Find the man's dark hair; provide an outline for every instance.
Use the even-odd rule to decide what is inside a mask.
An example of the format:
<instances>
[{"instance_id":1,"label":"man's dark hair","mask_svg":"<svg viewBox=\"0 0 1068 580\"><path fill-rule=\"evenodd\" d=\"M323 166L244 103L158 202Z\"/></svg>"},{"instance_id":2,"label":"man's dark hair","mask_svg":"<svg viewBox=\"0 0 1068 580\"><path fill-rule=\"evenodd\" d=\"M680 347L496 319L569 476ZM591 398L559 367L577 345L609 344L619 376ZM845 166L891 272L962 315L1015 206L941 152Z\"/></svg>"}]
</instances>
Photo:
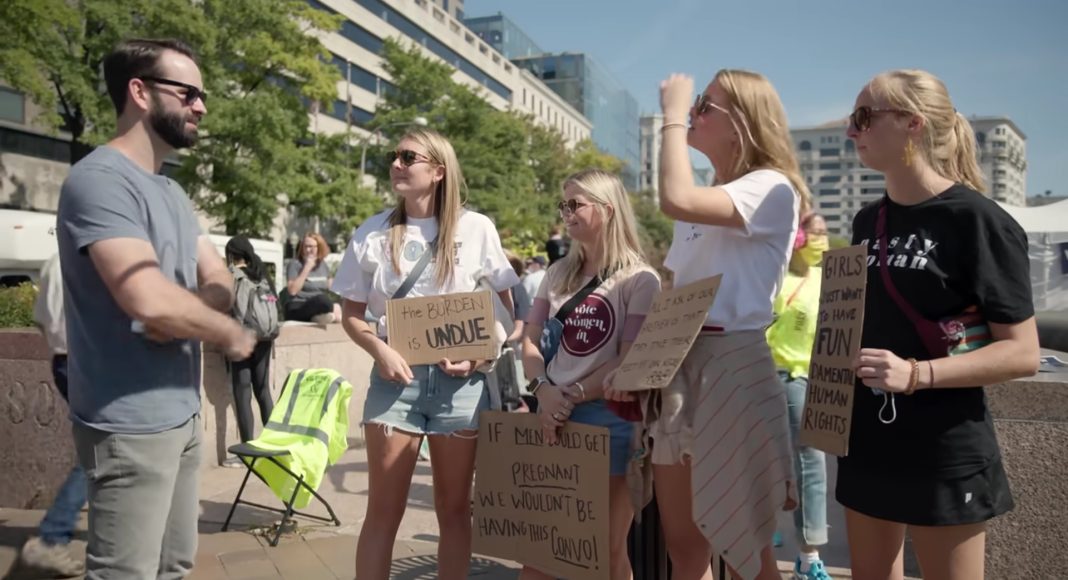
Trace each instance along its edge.
<instances>
[{"instance_id":1,"label":"man's dark hair","mask_svg":"<svg viewBox=\"0 0 1068 580\"><path fill-rule=\"evenodd\" d=\"M164 51L171 50L184 55L196 62L196 57L191 47L177 39L130 39L122 42L106 57L103 64L105 80L108 92L118 115L122 114L126 104L129 83L131 79L149 76L161 76L158 65L160 58Z\"/></svg>"}]
</instances>

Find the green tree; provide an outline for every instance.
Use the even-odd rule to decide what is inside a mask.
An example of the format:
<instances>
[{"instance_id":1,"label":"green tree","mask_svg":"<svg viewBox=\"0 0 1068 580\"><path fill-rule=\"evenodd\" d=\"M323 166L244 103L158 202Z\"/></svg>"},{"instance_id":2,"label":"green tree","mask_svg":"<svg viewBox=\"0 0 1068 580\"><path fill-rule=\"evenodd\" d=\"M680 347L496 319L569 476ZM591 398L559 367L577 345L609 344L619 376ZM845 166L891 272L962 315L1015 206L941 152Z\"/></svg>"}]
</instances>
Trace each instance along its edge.
<instances>
[{"instance_id":1,"label":"green tree","mask_svg":"<svg viewBox=\"0 0 1068 580\"><path fill-rule=\"evenodd\" d=\"M280 206L286 203L302 208L323 208L322 198L341 189L333 182L352 183L356 180L348 163L317 162L333 180L309 180L300 172L309 165L309 152L297 143L310 141L306 102L334 103L339 72L328 63L329 54L309 29L336 30L342 17L316 10L302 0L79 0L6 0L0 3L0 78L46 110L41 120L55 129L64 129L72 135L72 164L114 132L114 110L103 88L102 59L121 40L135 37L174 37L183 39L197 50L207 90L211 96L199 144L182 157L178 177L202 211L224 223L227 232L262 236L268 232ZM335 207L358 205L368 192L348 187ZM320 144L317 151L330 161L340 158L326 147L344 146L343 140L331 139Z\"/></svg>"},{"instance_id":2,"label":"green tree","mask_svg":"<svg viewBox=\"0 0 1068 580\"><path fill-rule=\"evenodd\" d=\"M569 173L586 169L599 169L618 175L624 167L623 161L599 150L592 140L587 139L577 143L572 153Z\"/></svg>"},{"instance_id":3,"label":"green tree","mask_svg":"<svg viewBox=\"0 0 1068 580\"><path fill-rule=\"evenodd\" d=\"M672 240L674 228L673 221L660 211L655 193L644 191L631 194L630 199L637 223L642 247L650 264L661 270L661 275L668 273L661 268Z\"/></svg>"}]
</instances>

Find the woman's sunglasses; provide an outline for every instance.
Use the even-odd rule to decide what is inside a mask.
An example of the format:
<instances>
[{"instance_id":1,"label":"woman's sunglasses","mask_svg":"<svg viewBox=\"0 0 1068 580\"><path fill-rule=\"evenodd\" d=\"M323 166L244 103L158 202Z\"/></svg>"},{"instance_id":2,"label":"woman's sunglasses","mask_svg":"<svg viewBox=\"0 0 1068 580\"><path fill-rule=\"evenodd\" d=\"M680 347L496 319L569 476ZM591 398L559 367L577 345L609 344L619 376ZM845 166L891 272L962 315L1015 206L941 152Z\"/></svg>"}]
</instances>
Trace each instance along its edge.
<instances>
[{"instance_id":1,"label":"woman's sunglasses","mask_svg":"<svg viewBox=\"0 0 1068 580\"><path fill-rule=\"evenodd\" d=\"M208 96L204 90L189 84L164 78L151 76L142 76L141 80L163 85L173 86L185 89L185 94L179 95L185 106L192 106L199 98L205 105L207 104Z\"/></svg>"},{"instance_id":2,"label":"woman's sunglasses","mask_svg":"<svg viewBox=\"0 0 1068 580\"><path fill-rule=\"evenodd\" d=\"M565 217L574 214L577 210L590 204L578 202L576 199L572 199L560 201L557 205L558 211L562 217Z\"/></svg>"},{"instance_id":3,"label":"woman's sunglasses","mask_svg":"<svg viewBox=\"0 0 1068 580\"><path fill-rule=\"evenodd\" d=\"M702 93L696 97L693 107L695 111L695 116L699 117L702 116L710 110L714 109L729 115L729 111L726 109L712 102L708 95Z\"/></svg>"},{"instance_id":4,"label":"woman's sunglasses","mask_svg":"<svg viewBox=\"0 0 1068 580\"><path fill-rule=\"evenodd\" d=\"M875 108L867 106L861 106L852 112L849 117L852 128L858 132L864 132L869 130L873 119L876 114L884 113L903 114L911 114L911 112L906 110L890 108Z\"/></svg>"},{"instance_id":5,"label":"woman's sunglasses","mask_svg":"<svg viewBox=\"0 0 1068 580\"><path fill-rule=\"evenodd\" d=\"M386 155L388 162L391 165L399 158L403 167L407 168L417 163L426 162L428 163L432 161L428 157L411 150L401 150L397 151L389 151Z\"/></svg>"}]
</instances>

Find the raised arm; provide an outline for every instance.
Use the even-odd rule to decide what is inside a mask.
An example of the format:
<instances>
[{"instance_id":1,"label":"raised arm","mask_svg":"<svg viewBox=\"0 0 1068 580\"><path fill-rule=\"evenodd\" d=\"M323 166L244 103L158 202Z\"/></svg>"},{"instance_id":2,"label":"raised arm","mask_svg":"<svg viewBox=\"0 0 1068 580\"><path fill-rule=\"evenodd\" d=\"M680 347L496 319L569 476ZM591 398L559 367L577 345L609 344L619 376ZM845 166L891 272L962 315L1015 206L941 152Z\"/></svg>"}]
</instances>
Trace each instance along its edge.
<instances>
[{"instance_id":1,"label":"raised arm","mask_svg":"<svg viewBox=\"0 0 1068 580\"><path fill-rule=\"evenodd\" d=\"M674 74L661 84L661 103L664 114L664 123L662 131L661 166L659 197L661 211L670 218L687 222L741 228L745 226L744 219L725 190L719 187L701 187L695 185L689 155L687 140L687 120L690 100L693 94L693 79L685 75Z\"/></svg>"}]
</instances>

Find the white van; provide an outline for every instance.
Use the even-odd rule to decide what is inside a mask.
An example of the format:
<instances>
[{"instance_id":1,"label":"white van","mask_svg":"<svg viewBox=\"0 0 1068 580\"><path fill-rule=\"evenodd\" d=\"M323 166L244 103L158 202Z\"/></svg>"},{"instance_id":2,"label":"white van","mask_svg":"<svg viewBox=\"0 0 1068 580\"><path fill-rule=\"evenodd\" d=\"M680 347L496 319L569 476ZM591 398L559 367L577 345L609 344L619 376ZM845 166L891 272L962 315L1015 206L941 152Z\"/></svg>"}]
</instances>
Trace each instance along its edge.
<instances>
[{"instance_id":1,"label":"white van","mask_svg":"<svg viewBox=\"0 0 1068 580\"><path fill-rule=\"evenodd\" d=\"M0 287L16 286L24 282L37 283L40 269L47 260L58 251L56 235L56 215L52 213L6 209L0 209Z\"/></svg>"},{"instance_id":2,"label":"white van","mask_svg":"<svg viewBox=\"0 0 1068 580\"><path fill-rule=\"evenodd\" d=\"M0 287L15 286L24 282L37 283L41 267L58 249L56 234L56 215L51 213L6 209L0 209ZM250 239L253 248L267 266L279 290L284 287L285 274L282 244L268 240ZM225 246L230 236L214 235L209 236L221 256L225 257Z\"/></svg>"}]
</instances>

